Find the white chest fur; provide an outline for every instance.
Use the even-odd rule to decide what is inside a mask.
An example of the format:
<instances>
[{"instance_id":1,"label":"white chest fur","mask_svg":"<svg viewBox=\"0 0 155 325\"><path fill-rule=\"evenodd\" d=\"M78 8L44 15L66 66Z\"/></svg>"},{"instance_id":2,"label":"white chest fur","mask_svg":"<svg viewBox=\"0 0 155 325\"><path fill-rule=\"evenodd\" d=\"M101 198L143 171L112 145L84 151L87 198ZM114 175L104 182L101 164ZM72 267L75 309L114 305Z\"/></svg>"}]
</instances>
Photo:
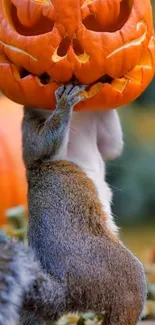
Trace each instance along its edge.
<instances>
[{"instance_id":1,"label":"white chest fur","mask_svg":"<svg viewBox=\"0 0 155 325\"><path fill-rule=\"evenodd\" d=\"M109 229L113 232L117 232L117 227L114 222L111 211L111 206L112 194L111 190L106 182L105 177L105 165L98 147L98 121L97 114L92 112L73 112L72 119L70 127L69 139L68 148L67 159L77 164L87 175L93 182L95 186L98 193L99 198L102 204L104 210L107 214L108 217L107 222Z\"/></svg>"}]
</instances>

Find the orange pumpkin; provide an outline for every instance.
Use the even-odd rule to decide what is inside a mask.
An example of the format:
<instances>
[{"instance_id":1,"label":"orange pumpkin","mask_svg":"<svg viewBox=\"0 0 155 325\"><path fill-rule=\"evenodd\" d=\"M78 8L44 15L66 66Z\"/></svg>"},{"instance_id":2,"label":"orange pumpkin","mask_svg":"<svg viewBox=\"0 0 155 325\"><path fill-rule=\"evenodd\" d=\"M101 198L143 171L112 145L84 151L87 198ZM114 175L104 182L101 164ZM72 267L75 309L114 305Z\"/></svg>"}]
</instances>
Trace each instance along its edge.
<instances>
[{"instance_id":1,"label":"orange pumpkin","mask_svg":"<svg viewBox=\"0 0 155 325\"><path fill-rule=\"evenodd\" d=\"M20 205L27 205L26 195L27 187L26 183L25 170L24 165L22 160L21 139L21 122L23 114L22 109L19 109L20 106L1 96L0 101L0 225L1 225L6 223L6 218L5 211L10 208Z\"/></svg>"},{"instance_id":2,"label":"orange pumpkin","mask_svg":"<svg viewBox=\"0 0 155 325\"><path fill-rule=\"evenodd\" d=\"M154 75L155 59L155 45L152 16L152 11L150 0L21 0L0 0L0 87L4 94L14 101L30 106L35 106L53 109L55 105L54 91L62 84L75 80L79 83L88 84L88 89L84 93L86 100L78 104L76 109L97 109L114 108L129 103L141 94L151 81Z\"/></svg>"}]
</instances>

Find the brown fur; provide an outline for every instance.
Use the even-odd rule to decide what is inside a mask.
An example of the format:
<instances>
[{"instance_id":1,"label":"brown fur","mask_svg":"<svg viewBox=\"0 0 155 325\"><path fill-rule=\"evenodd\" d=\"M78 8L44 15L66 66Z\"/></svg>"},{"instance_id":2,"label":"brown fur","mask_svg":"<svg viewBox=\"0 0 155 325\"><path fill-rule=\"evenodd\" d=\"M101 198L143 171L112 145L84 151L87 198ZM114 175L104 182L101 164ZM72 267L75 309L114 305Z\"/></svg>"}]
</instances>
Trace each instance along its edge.
<instances>
[{"instance_id":1,"label":"brown fur","mask_svg":"<svg viewBox=\"0 0 155 325\"><path fill-rule=\"evenodd\" d=\"M29 245L29 251L24 255L27 260L27 279L31 277L26 289L22 284L23 279L21 273L22 257L20 250L13 248L12 259L16 261L16 271L20 280L20 288L23 300L20 325L42 325L51 321L55 321L62 313L80 311L80 312L93 311L99 313L105 311L104 325L135 325L142 311L146 296L146 287L144 270L142 265L132 253L107 229L106 222L107 217L103 210L93 183L79 167L66 160L60 161L54 160L57 153L62 147L68 128L72 106L76 102L75 94L79 89L68 91L68 87L62 95L62 89L57 99L57 106L55 111L47 120L41 121L38 112L34 114L25 108L25 114L23 122L23 135L24 159L27 171L29 212L29 229L28 233ZM37 273L31 257L33 251L38 265ZM17 276L12 277L17 284ZM10 274L13 274L13 269L9 270ZM33 274L36 280L32 280ZM38 133L41 127L42 132ZM10 267L5 265L5 269Z\"/></svg>"}]
</instances>

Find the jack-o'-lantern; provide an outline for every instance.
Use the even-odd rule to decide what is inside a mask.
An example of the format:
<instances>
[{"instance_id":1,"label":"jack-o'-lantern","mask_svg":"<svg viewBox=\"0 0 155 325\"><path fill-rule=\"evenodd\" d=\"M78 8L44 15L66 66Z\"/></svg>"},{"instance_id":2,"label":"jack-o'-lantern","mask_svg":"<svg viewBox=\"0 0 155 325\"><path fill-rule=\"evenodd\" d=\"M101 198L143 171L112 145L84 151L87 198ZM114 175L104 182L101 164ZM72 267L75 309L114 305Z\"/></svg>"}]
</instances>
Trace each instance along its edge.
<instances>
[{"instance_id":1,"label":"jack-o'-lantern","mask_svg":"<svg viewBox=\"0 0 155 325\"><path fill-rule=\"evenodd\" d=\"M55 105L55 98L54 93L61 83L68 83L74 80L79 83L89 85L84 93L86 100L77 105L76 109L97 109L114 108L129 103L141 94L151 81L154 75L155 59L155 45L152 16L151 0L45 0L0 0L0 88L4 94L14 101L31 106L53 109Z\"/></svg>"}]
</instances>

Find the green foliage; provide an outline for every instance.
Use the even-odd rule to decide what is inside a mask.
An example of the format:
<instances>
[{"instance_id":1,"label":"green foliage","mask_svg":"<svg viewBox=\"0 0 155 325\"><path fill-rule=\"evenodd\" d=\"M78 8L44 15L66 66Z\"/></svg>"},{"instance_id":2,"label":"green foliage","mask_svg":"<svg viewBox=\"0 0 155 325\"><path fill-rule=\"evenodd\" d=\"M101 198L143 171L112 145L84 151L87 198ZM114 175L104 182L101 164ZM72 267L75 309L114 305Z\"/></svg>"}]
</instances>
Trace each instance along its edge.
<instances>
[{"instance_id":1,"label":"green foliage","mask_svg":"<svg viewBox=\"0 0 155 325\"><path fill-rule=\"evenodd\" d=\"M124 139L125 145L124 151L120 158L108 164L107 172L108 174L107 180L111 185L114 194L113 203L113 213L118 216L120 221L124 223L130 224L135 223L141 221L145 221L155 217L155 147L149 143L145 144L139 143L135 136L128 130L126 125L125 135Z\"/></svg>"}]
</instances>

